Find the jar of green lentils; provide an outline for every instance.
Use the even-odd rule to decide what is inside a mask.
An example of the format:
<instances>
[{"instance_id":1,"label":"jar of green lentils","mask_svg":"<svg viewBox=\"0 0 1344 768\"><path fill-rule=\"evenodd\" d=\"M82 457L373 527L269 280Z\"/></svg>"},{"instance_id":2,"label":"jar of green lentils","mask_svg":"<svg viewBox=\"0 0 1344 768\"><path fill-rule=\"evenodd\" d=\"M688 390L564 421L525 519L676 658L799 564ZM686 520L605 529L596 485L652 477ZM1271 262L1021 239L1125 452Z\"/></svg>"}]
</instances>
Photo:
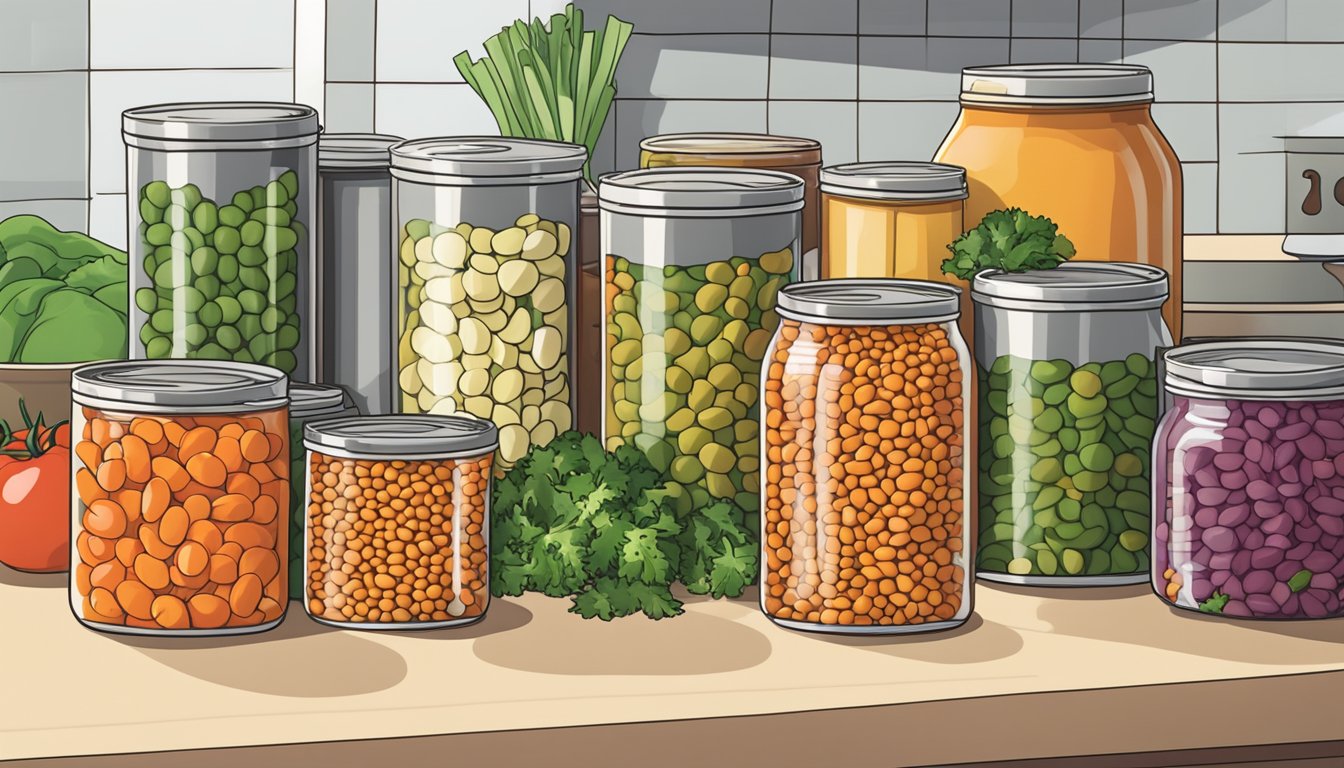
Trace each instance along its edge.
<instances>
[{"instance_id":1,"label":"jar of green lentils","mask_svg":"<svg viewBox=\"0 0 1344 768\"><path fill-rule=\"evenodd\" d=\"M775 310L777 292L795 277L798 263L804 189L802 179L783 172L737 169L663 168L616 174L602 178L599 189L602 242L605 265L605 342L603 363L606 404L602 430L609 448L632 443L682 487L687 508L704 506L713 499L732 499L752 518L758 513L760 480L758 422L762 360L780 320Z\"/></svg>"},{"instance_id":2,"label":"jar of green lentils","mask_svg":"<svg viewBox=\"0 0 1344 768\"><path fill-rule=\"evenodd\" d=\"M1153 266L1104 262L1069 262L1054 269L1017 273L988 270L974 277L975 339L979 405L978 540L977 576L989 581L1057 586L1141 583L1147 580L1150 561L1150 483L1151 447L1159 408L1155 361L1159 350L1173 343L1160 311L1168 296L1168 274Z\"/></svg>"},{"instance_id":3,"label":"jar of green lentils","mask_svg":"<svg viewBox=\"0 0 1344 768\"><path fill-rule=\"evenodd\" d=\"M304 479L309 473L305 463L304 426L308 423L326 419L360 415L360 411L349 394L341 387L292 382L289 389L291 399L289 416L291 475L289 541L289 597L294 600L304 600L305 568L307 552L304 542L307 507Z\"/></svg>"}]
</instances>

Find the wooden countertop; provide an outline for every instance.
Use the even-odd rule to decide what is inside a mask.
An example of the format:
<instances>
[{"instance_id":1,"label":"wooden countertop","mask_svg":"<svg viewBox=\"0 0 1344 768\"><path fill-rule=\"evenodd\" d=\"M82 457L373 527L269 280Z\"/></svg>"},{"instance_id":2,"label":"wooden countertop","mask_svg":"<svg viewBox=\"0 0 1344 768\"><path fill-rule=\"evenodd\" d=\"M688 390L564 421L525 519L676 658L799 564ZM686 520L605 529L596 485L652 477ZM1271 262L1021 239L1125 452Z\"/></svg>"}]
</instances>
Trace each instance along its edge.
<instances>
[{"instance_id":1,"label":"wooden countertop","mask_svg":"<svg viewBox=\"0 0 1344 768\"><path fill-rule=\"evenodd\" d=\"M250 766L315 758L321 742L386 739L327 748L323 766L353 765L360 746L378 745L364 760L393 756L395 748L452 749L417 737L469 738L488 755L548 728L536 747L553 764L688 764L687 755L701 753L713 764L749 765L793 742L798 727L799 758L836 738L824 755L880 756L891 766L1344 739L1337 703L1344 691L1344 622L1231 623L1170 610L1143 586L1061 591L979 585L974 618L961 630L901 638L852 638L792 632L771 625L750 600L690 602L685 616L657 622L636 617L607 624L567 614L568 601L535 596L495 601L479 626L422 633L350 632L321 627L302 615L294 602L283 626L269 633L233 639L172 640L104 635L80 627L69 613L63 576L32 576L0 568L0 615L7 617L5 691L0 710L0 760L122 754L92 761L43 761L41 765L124 765L129 752L190 751L192 756L137 756L135 765L215 765L206 756ZM641 754L579 750L558 756L545 745L594 743L605 738L630 740ZM623 737L599 729L629 723Z\"/></svg>"}]
</instances>

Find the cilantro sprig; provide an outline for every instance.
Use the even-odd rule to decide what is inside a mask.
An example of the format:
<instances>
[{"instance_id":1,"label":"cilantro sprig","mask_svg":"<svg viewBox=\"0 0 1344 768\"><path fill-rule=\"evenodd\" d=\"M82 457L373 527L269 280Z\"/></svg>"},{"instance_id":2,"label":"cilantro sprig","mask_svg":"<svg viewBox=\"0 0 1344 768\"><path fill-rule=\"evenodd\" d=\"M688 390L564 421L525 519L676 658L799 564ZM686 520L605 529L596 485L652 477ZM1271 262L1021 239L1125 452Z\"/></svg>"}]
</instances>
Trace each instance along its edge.
<instances>
[{"instance_id":1,"label":"cilantro sprig","mask_svg":"<svg viewBox=\"0 0 1344 768\"><path fill-rule=\"evenodd\" d=\"M637 448L628 445L607 453L595 437L567 431L546 446L534 448L497 483L493 506L491 588L496 597L532 591L573 599L572 611L586 618L610 619L642 613L654 620L682 613L682 603L673 596L670 586L679 580L691 594L736 597L755 579L758 561L756 536L743 511L730 501L716 501L703 508L690 510L680 486L660 474Z\"/></svg>"},{"instance_id":2,"label":"cilantro sprig","mask_svg":"<svg viewBox=\"0 0 1344 768\"><path fill-rule=\"evenodd\" d=\"M995 268L1010 272L1051 269L1076 255L1072 241L1058 232L1057 224L1043 216L1033 216L1019 208L1006 209L987 213L977 226L959 237L947 246L953 255L942 263L942 272L970 281L979 271Z\"/></svg>"}]
</instances>

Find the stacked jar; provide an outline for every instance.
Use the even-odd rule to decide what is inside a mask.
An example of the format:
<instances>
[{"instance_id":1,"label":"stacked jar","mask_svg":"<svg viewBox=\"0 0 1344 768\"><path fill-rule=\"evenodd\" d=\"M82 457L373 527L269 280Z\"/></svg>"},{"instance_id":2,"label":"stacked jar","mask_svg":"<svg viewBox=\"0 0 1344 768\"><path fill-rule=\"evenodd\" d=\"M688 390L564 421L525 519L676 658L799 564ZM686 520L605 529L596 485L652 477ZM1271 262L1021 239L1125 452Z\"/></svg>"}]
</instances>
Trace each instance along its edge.
<instances>
[{"instance_id":1,"label":"stacked jar","mask_svg":"<svg viewBox=\"0 0 1344 768\"><path fill-rule=\"evenodd\" d=\"M258 632L277 625L284 615L287 598L289 466L286 379L278 370L254 365L206 361L149 361L94 364L77 370L72 378L74 454L73 465L71 606L78 620L90 628L119 633L195 636Z\"/></svg>"},{"instance_id":2,"label":"stacked jar","mask_svg":"<svg viewBox=\"0 0 1344 768\"><path fill-rule=\"evenodd\" d=\"M319 622L349 628L384 629L426 629L473 623L484 616L489 600L489 504L493 454L498 445L498 430L487 421L464 415L446 416L427 415L338 418L313 422L304 427L305 445L308 451L306 551L308 560L306 603L309 615Z\"/></svg>"},{"instance_id":3,"label":"stacked jar","mask_svg":"<svg viewBox=\"0 0 1344 768\"><path fill-rule=\"evenodd\" d=\"M1238 339L1181 346L1165 353L1165 386L1172 403L1157 429L1153 489L1155 504L1153 586L1160 596L1176 607L1227 616L1272 619L1328 618L1344 615L1344 439L1344 344L1298 339Z\"/></svg>"},{"instance_id":4,"label":"stacked jar","mask_svg":"<svg viewBox=\"0 0 1344 768\"><path fill-rule=\"evenodd\" d=\"M300 380L309 378L313 341L309 281L313 268L313 241L309 231L315 217L317 114L310 106L274 103L222 102L149 106L129 110L123 114L123 136L127 147L131 313L131 358L195 358L271 365Z\"/></svg>"},{"instance_id":5,"label":"stacked jar","mask_svg":"<svg viewBox=\"0 0 1344 768\"><path fill-rule=\"evenodd\" d=\"M303 596L304 571L304 533L307 505L303 481L306 471L304 441L304 426L311 421L357 415L360 410L347 392L340 387L297 383L290 385L290 400L289 424L291 473L289 543L289 593L291 599L301 600Z\"/></svg>"},{"instance_id":6,"label":"stacked jar","mask_svg":"<svg viewBox=\"0 0 1344 768\"><path fill-rule=\"evenodd\" d=\"M969 355L957 329L959 293L955 287L920 281L841 279L788 286L779 293L780 328L771 345L764 385L762 463L765 471L761 605L769 619L789 628L827 632L896 633L943 629L963 624L971 613L970 529L966 528L967 498L966 458L972 449L965 375Z\"/></svg>"},{"instance_id":7,"label":"stacked jar","mask_svg":"<svg viewBox=\"0 0 1344 768\"><path fill-rule=\"evenodd\" d=\"M1146 580L1149 564L1150 496L1150 451L1158 409L1155 356L1172 342L1161 313L1169 291L1165 272L1145 265L1071 261L1051 270L1016 273L988 270L974 277L979 410L979 543L977 575L984 580L1057 586L1138 583Z\"/></svg>"},{"instance_id":8,"label":"stacked jar","mask_svg":"<svg viewBox=\"0 0 1344 768\"><path fill-rule=\"evenodd\" d=\"M397 351L401 412L444 414L463 412L491 420L499 427L499 467L506 470L534 445L544 445L573 425L570 366L576 262L574 233L578 215L579 185L586 152L580 145L489 136L411 140L392 147L393 204L397 230L394 234L399 261Z\"/></svg>"},{"instance_id":9,"label":"stacked jar","mask_svg":"<svg viewBox=\"0 0 1344 768\"><path fill-rule=\"evenodd\" d=\"M607 403L603 429L609 449L629 443L643 451L654 467L682 485L692 506L701 507L714 498L732 499L751 516L759 509L758 408L761 364L778 321L775 307L778 291L792 279L796 268L804 185L798 177L776 172L719 169L667 168L616 174L603 178L599 189L606 270L606 345L603 365Z\"/></svg>"},{"instance_id":10,"label":"stacked jar","mask_svg":"<svg viewBox=\"0 0 1344 768\"><path fill-rule=\"evenodd\" d=\"M393 381L391 351L395 260L391 250L391 182L389 172L389 148L402 139L384 134L322 134L318 148L318 198L319 220L316 267L316 380L346 388L365 413L391 413Z\"/></svg>"}]
</instances>

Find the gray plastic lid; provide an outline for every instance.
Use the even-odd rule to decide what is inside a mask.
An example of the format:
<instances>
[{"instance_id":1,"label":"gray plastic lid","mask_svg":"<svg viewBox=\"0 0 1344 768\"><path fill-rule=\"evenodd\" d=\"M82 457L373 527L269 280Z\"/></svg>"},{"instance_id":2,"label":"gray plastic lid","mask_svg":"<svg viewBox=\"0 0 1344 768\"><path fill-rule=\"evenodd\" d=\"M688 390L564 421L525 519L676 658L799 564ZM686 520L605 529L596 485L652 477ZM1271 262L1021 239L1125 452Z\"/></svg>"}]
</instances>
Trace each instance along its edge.
<instances>
[{"instance_id":1,"label":"gray plastic lid","mask_svg":"<svg viewBox=\"0 0 1344 768\"><path fill-rule=\"evenodd\" d=\"M498 430L492 422L463 414L447 415L391 415L346 417L309 422L304 428L304 443L307 449L358 458L406 457L425 458L441 458L478 456L494 450L498 445Z\"/></svg>"},{"instance_id":2,"label":"gray plastic lid","mask_svg":"<svg viewBox=\"0 0 1344 768\"><path fill-rule=\"evenodd\" d=\"M1151 70L1139 65L1086 63L1062 64L1017 64L964 68L962 72L961 102L1014 105L1045 105L1074 106L1149 102L1153 100L1153 82Z\"/></svg>"},{"instance_id":3,"label":"gray plastic lid","mask_svg":"<svg viewBox=\"0 0 1344 768\"><path fill-rule=\"evenodd\" d=\"M134 406L152 411L211 412L278 407L287 402L288 381L283 372L267 366L233 362L201 360L137 360L93 364L77 369L72 376L71 389L76 402L97 407Z\"/></svg>"},{"instance_id":4,"label":"gray plastic lid","mask_svg":"<svg viewBox=\"0 0 1344 768\"><path fill-rule=\"evenodd\" d=\"M1249 399L1312 399L1344 397L1344 343L1296 338L1248 338L1182 345L1164 352L1165 387L1173 393L1197 397L1243 397Z\"/></svg>"},{"instance_id":5,"label":"gray plastic lid","mask_svg":"<svg viewBox=\"0 0 1344 768\"><path fill-rule=\"evenodd\" d=\"M386 169L390 163L390 147L402 141L402 138L390 135L366 133L335 133L320 135L318 143L318 165L321 170L338 169L361 170L371 170Z\"/></svg>"},{"instance_id":6,"label":"gray plastic lid","mask_svg":"<svg viewBox=\"0 0 1344 768\"><path fill-rule=\"evenodd\" d=\"M821 143L809 138L750 133L718 132L690 132L666 134L645 138L639 145L641 150L657 153L678 153L708 155L747 155L795 153L821 150Z\"/></svg>"},{"instance_id":7,"label":"gray plastic lid","mask_svg":"<svg viewBox=\"0 0 1344 768\"><path fill-rule=\"evenodd\" d=\"M928 281L880 278L876 279L837 279L797 283L786 286L778 292L777 310L781 316L812 322L861 325L929 323L956 320L960 313L960 288L950 285Z\"/></svg>"},{"instance_id":8,"label":"gray plastic lid","mask_svg":"<svg viewBox=\"0 0 1344 768\"><path fill-rule=\"evenodd\" d=\"M315 137L319 131L318 116L313 108L305 105L279 102L196 102L163 104L133 108L123 112L123 135L127 145L138 146L145 144L156 146L165 142L270 142Z\"/></svg>"},{"instance_id":9,"label":"gray plastic lid","mask_svg":"<svg viewBox=\"0 0 1344 768\"><path fill-rule=\"evenodd\" d=\"M843 164L822 168L820 175L821 191L839 195L883 200L948 201L968 198L968 192L965 169L959 166L938 163L910 161L891 161Z\"/></svg>"},{"instance_id":10,"label":"gray plastic lid","mask_svg":"<svg viewBox=\"0 0 1344 768\"><path fill-rule=\"evenodd\" d=\"M601 178L598 191L600 205L603 210L651 215L661 214L694 217L723 217L802 210L804 187L802 179L791 174L773 171L726 168L671 167L639 170L607 175Z\"/></svg>"},{"instance_id":11,"label":"gray plastic lid","mask_svg":"<svg viewBox=\"0 0 1344 768\"><path fill-rule=\"evenodd\" d=\"M996 269L985 270L976 275L972 282L972 299L987 306L1033 310L1053 308L1070 311L1095 310L1128 310L1161 306L1169 295L1168 273L1157 267L1139 264L1079 261L1069 261L1051 269L1012 273Z\"/></svg>"},{"instance_id":12,"label":"gray plastic lid","mask_svg":"<svg viewBox=\"0 0 1344 768\"><path fill-rule=\"evenodd\" d=\"M345 390L339 386L305 383L291 383L289 389L291 418L305 419L324 414L335 414L353 406L353 402Z\"/></svg>"},{"instance_id":13,"label":"gray plastic lid","mask_svg":"<svg viewBox=\"0 0 1344 768\"><path fill-rule=\"evenodd\" d=\"M422 181L449 183L499 183L501 179L515 182L521 177L540 184L579 179L588 153L583 146L568 143L528 139L479 136L426 138L404 141L391 146L391 168L393 177Z\"/></svg>"}]
</instances>

